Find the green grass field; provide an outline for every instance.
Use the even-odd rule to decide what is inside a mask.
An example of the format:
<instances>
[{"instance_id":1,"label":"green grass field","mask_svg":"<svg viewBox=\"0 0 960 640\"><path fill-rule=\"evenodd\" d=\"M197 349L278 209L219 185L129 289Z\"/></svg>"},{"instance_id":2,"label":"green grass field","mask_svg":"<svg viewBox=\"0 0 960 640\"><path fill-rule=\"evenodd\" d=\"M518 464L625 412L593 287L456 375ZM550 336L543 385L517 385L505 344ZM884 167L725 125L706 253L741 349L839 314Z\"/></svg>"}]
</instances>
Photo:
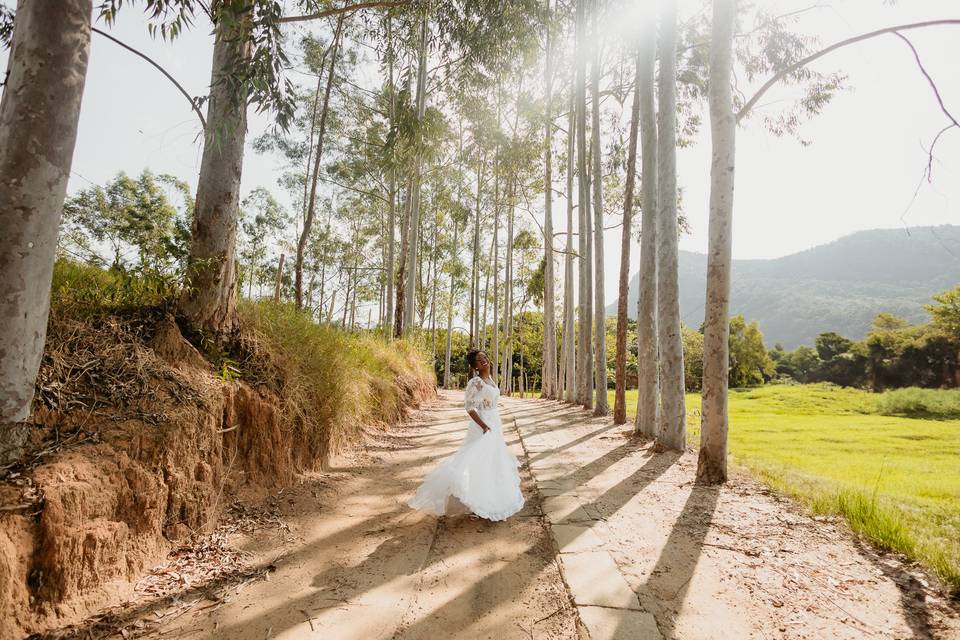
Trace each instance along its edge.
<instances>
[{"instance_id":1,"label":"green grass field","mask_svg":"<svg viewBox=\"0 0 960 640\"><path fill-rule=\"evenodd\" d=\"M881 395L824 385L774 385L730 391L730 450L735 462L745 467L771 487L796 497L816 513L843 515L854 530L864 534L880 546L903 552L936 572L955 593L960 592L960 419L925 419L880 415L889 411L890 402ZM700 395L687 394L688 440L693 447L699 444ZM636 390L627 394L628 413L636 410Z\"/></svg>"}]
</instances>

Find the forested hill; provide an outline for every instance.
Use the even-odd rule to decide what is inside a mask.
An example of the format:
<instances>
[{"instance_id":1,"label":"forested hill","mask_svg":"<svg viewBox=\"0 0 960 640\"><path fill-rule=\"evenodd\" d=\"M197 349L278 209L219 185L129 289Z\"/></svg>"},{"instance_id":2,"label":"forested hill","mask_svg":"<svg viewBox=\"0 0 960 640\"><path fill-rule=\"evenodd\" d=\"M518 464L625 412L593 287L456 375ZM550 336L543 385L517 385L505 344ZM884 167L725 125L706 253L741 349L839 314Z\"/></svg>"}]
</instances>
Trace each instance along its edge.
<instances>
[{"instance_id":1,"label":"forested hill","mask_svg":"<svg viewBox=\"0 0 960 640\"><path fill-rule=\"evenodd\" d=\"M804 344L812 345L817 334L827 331L835 331L849 338L862 339L877 313L888 312L914 322L926 321L928 317L922 305L930 302L931 295L960 284L960 226L945 226L861 231L824 245L776 259L762 260L733 260L731 315L742 314L749 320L758 320L768 347L778 342L788 349ZM682 251L679 257L681 304L683 322L697 328L703 320L707 255ZM639 280L635 273L630 285L629 306L631 316L635 318ZM606 309L611 316L616 312L615 303Z\"/></svg>"}]
</instances>

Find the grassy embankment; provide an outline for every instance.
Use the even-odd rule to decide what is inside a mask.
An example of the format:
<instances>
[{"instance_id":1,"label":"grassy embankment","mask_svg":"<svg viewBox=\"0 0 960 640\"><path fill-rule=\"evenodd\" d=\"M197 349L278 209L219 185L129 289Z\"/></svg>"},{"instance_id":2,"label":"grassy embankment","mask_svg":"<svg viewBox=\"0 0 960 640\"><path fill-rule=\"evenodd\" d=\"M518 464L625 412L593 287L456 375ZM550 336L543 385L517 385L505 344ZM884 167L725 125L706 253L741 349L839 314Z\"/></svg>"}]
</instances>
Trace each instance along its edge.
<instances>
[{"instance_id":1,"label":"grassy embankment","mask_svg":"<svg viewBox=\"0 0 960 640\"><path fill-rule=\"evenodd\" d=\"M960 391L905 389L879 394L824 385L775 385L730 391L730 449L734 460L772 487L797 498L816 513L843 515L853 529L882 547L906 553L937 573L955 593L960 592ZM694 447L699 443L700 394L687 394L689 441ZM635 390L627 395L628 412L636 411Z\"/></svg>"},{"instance_id":2,"label":"grassy embankment","mask_svg":"<svg viewBox=\"0 0 960 640\"><path fill-rule=\"evenodd\" d=\"M332 326L317 324L288 304L277 305L270 301L240 300L238 310L240 328L238 341L224 350L199 335L192 339L225 381L240 381L271 389L280 400L287 428L299 431L297 441L306 444L305 457L323 456L355 440L361 426L371 422L392 423L400 419L406 408L433 392L434 378L423 353L407 341L388 341L373 332L348 332ZM52 290L53 319L65 317L93 324L106 317L131 318L149 324L159 317L173 312L180 292L178 279L172 276L133 276L61 259L55 266Z\"/></svg>"}]
</instances>

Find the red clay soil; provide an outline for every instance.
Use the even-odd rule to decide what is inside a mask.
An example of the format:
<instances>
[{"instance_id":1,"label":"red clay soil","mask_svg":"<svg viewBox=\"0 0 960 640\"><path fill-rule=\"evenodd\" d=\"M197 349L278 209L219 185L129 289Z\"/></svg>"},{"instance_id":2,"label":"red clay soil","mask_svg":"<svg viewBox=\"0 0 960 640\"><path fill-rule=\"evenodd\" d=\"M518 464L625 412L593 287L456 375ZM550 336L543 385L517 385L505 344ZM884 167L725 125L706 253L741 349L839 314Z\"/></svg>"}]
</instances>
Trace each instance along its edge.
<instances>
[{"instance_id":1,"label":"red clay soil","mask_svg":"<svg viewBox=\"0 0 960 640\"><path fill-rule=\"evenodd\" d=\"M173 546L194 534L211 530L225 507L239 490L253 496L290 483L301 468L293 452L302 450L295 431L283 423L278 396L264 385L222 381L207 360L184 338L172 318L134 323L112 319L93 325L79 321L53 322L38 384L38 403L34 415L36 448L49 450L48 455L25 466L0 469L0 640L16 638L79 621L97 609L132 597L134 580L165 557ZM405 399L413 405L432 394L432 385L423 384Z\"/></svg>"}]
</instances>

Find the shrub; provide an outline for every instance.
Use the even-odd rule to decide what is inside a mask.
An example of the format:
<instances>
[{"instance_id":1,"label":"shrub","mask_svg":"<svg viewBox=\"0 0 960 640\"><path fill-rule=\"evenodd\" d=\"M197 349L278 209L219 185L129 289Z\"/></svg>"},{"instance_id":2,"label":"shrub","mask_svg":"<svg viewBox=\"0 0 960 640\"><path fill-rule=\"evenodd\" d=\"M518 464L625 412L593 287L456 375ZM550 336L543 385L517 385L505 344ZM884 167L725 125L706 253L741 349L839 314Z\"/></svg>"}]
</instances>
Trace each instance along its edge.
<instances>
[{"instance_id":1,"label":"shrub","mask_svg":"<svg viewBox=\"0 0 960 640\"><path fill-rule=\"evenodd\" d=\"M878 399L878 410L881 415L944 419L960 419L960 390L926 389L915 387L910 387L884 392Z\"/></svg>"}]
</instances>

